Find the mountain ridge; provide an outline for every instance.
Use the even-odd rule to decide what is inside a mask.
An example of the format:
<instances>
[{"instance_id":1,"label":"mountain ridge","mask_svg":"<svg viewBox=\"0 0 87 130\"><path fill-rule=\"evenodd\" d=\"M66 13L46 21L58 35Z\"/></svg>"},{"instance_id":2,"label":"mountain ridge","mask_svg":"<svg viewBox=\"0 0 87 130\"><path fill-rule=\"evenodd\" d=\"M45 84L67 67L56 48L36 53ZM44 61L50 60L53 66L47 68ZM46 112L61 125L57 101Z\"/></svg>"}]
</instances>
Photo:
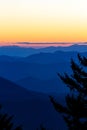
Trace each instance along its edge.
<instances>
[{"instance_id":1,"label":"mountain ridge","mask_svg":"<svg viewBox=\"0 0 87 130\"><path fill-rule=\"evenodd\" d=\"M42 52L47 53L45 52L52 53L56 51L66 51L64 52L69 51L78 51L76 52L80 51L78 52L83 52L87 51L87 45L83 45L75 44L76 45L66 46L57 46L59 47L52 46L40 48L27 47L13 46L0 46L0 55L16 56L21 57L25 57L30 55L35 54Z\"/></svg>"},{"instance_id":2,"label":"mountain ridge","mask_svg":"<svg viewBox=\"0 0 87 130\"><path fill-rule=\"evenodd\" d=\"M23 128L23 130L27 130L31 129L33 130L37 128L39 128L40 124L44 122L44 124L45 126L53 129L54 130L58 127L63 130L65 130L65 124L63 120L58 113L57 115L55 110L54 112L54 110L53 107L50 101L48 96L45 94L29 91L23 88L20 88L19 86L12 82L8 80L1 77L0 78L0 103L2 104L3 108L3 112L10 114L8 115L12 115L16 116L15 121L14 119L15 124L22 124ZM64 124L64 126L59 125L61 124ZM57 122L59 119L59 123Z\"/></svg>"}]
</instances>

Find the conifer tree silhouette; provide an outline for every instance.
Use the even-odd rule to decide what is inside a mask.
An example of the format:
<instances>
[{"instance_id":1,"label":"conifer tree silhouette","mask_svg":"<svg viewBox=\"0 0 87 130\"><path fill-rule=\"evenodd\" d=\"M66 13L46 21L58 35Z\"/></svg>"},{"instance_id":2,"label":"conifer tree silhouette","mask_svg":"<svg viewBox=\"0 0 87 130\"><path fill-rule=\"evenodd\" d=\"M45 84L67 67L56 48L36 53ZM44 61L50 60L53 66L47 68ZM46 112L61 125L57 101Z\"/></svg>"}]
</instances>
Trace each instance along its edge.
<instances>
[{"instance_id":1,"label":"conifer tree silhouette","mask_svg":"<svg viewBox=\"0 0 87 130\"><path fill-rule=\"evenodd\" d=\"M63 74L65 75L58 74L58 75L60 78L66 85L70 90L70 93L67 94L65 98L66 104L65 106L59 103L51 96L50 95L50 99L53 105L57 112L61 113L66 123L69 130L87 130L87 58L83 56L83 57L78 54L78 58L79 62L78 65L72 58L71 61L71 65L72 73L73 74L69 75L66 73Z\"/></svg>"},{"instance_id":2,"label":"conifer tree silhouette","mask_svg":"<svg viewBox=\"0 0 87 130\"><path fill-rule=\"evenodd\" d=\"M22 130L22 127L20 126L14 128L14 123L12 122L13 116L9 116L6 112L6 114L0 113L0 130ZM1 104L0 106L0 110L2 108Z\"/></svg>"}]
</instances>

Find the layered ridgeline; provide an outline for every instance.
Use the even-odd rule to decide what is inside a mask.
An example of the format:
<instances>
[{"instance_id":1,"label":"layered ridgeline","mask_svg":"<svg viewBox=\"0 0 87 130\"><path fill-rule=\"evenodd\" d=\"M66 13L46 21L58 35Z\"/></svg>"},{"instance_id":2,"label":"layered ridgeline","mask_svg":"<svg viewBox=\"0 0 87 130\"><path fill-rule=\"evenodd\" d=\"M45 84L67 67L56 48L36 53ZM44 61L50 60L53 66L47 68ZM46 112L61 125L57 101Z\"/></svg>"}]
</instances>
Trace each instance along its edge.
<instances>
[{"instance_id":1,"label":"layered ridgeline","mask_svg":"<svg viewBox=\"0 0 87 130\"><path fill-rule=\"evenodd\" d=\"M19 124L23 126L23 130L28 130L30 129L35 130L35 129L40 127L40 124L42 124L47 128L51 129L52 128L54 130L58 128L64 130L66 125L65 124L60 116L61 115L56 114L56 113L50 101L48 96L44 94L40 93L32 92L34 91L29 91L23 88L8 80L0 77L0 103L1 103L3 107L2 112L7 113L10 115L14 115L14 121L15 125L19 125ZM64 123L64 126L62 126L62 123ZM62 101L62 97L60 100Z\"/></svg>"},{"instance_id":2,"label":"layered ridgeline","mask_svg":"<svg viewBox=\"0 0 87 130\"><path fill-rule=\"evenodd\" d=\"M65 93L66 90L65 89L64 85L61 81L57 75L58 72L62 74L63 73L67 71L69 73L71 73L71 70L69 64L72 57L76 62L78 62L77 55L79 51L79 50L76 51L71 51L67 52L63 51L57 51L53 53L46 53L41 52L37 54L35 54L25 57L16 57L8 56L4 55L0 56L0 76L15 82L17 84L21 86L30 90L31 90L44 93ZM80 52L81 55L87 56L87 52Z\"/></svg>"},{"instance_id":3,"label":"layered ridgeline","mask_svg":"<svg viewBox=\"0 0 87 130\"><path fill-rule=\"evenodd\" d=\"M45 52L50 53L57 51L66 51L64 52L69 51L76 51L83 52L87 51L87 44L86 46L87 43L83 43L81 44L76 44L69 46L64 47L62 46L55 47L53 46L40 48L36 49L31 47L26 47L12 46L1 46L0 49L0 55L4 55L13 56L25 57L30 55L40 53L40 52L47 53ZM28 45L28 42L27 44L25 43L23 43L19 45L23 45L22 44ZM82 45L83 44L85 45Z\"/></svg>"},{"instance_id":4,"label":"layered ridgeline","mask_svg":"<svg viewBox=\"0 0 87 130\"><path fill-rule=\"evenodd\" d=\"M16 118L15 122L24 126L24 130L35 129L39 127L41 123L42 124L47 128L55 130L59 128L60 129L65 130L65 125L62 118L61 118L59 114L58 115L50 102L48 95L58 96L58 100L62 103L64 103L63 97L64 97L68 90L68 89L62 82L57 75L57 73L61 73L62 74L65 72L71 74L70 61L71 57L72 58L77 62L78 62L77 55L79 51L81 55L87 56L87 47L85 44L84 46L80 45L72 45L74 46L66 47L60 47L59 51L57 47L52 47L41 49L32 49L36 51L33 51L35 52L30 54L29 48L13 47L0 47L0 55L1 53L0 60L0 101L2 104L4 111L5 111L11 115L15 115L17 117Z\"/></svg>"}]
</instances>

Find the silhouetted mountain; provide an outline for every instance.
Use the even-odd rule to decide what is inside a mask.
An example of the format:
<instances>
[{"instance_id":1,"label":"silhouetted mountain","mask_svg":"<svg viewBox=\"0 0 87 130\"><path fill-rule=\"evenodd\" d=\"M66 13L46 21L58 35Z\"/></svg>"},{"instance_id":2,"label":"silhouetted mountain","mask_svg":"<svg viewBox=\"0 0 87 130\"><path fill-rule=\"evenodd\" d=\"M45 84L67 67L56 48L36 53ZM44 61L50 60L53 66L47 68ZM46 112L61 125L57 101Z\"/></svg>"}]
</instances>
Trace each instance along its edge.
<instances>
[{"instance_id":1,"label":"silhouetted mountain","mask_svg":"<svg viewBox=\"0 0 87 130\"><path fill-rule=\"evenodd\" d=\"M42 80L55 79L57 76L57 72L61 72L66 71L64 70L70 71L69 67L66 65L69 63L65 62L61 61L63 62L52 64L42 64L34 63L18 62L0 62L0 76L8 79L14 81L27 77L35 77L37 79Z\"/></svg>"},{"instance_id":2,"label":"silhouetted mountain","mask_svg":"<svg viewBox=\"0 0 87 130\"><path fill-rule=\"evenodd\" d=\"M65 93L69 90L65 89L65 86L64 85L59 78L58 79L57 74L55 79L43 80L41 80L30 77L24 78L17 81L15 82L25 88L29 89L27 90L32 90L33 91L45 93L49 94L52 93L56 93L54 94L59 93L60 94L61 93Z\"/></svg>"},{"instance_id":3,"label":"silhouetted mountain","mask_svg":"<svg viewBox=\"0 0 87 130\"><path fill-rule=\"evenodd\" d=\"M36 49L32 48L27 48L16 46L4 46L0 47L0 55L4 55L13 56L17 56L24 57L35 53L39 53L38 52Z\"/></svg>"},{"instance_id":4,"label":"silhouetted mountain","mask_svg":"<svg viewBox=\"0 0 87 130\"><path fill-rule=\"evenodd\" d=\"M61 74L67 71L67 73L71 74L71 70L69 66L70 60L72 57L77 63L77 51L81 52L81 55L83 55L87 56L87 52L82 52L87 50L87 46L79 45L72 45L74 46L66 47L50 47L37 49L31 48L24 48L15 46L5 47L0 47L0 76L0 102L2 103L3 107L6 111L8 113L11 115L15 115L18 120L14 121L19 124L21 123L24 127L24 130L28 130L30 129L34 130L40 126L40 124L42 124L47 128L55 130L57 129L64 130L66 129L65 125L63 121L60 116L55 111L50 101L48 96L49 94L53 95L52 94L56 97L56 93L58 93L58 99L61 103L65 103L63 102L63 98L67 89L65 91L62 81L61 82L57 76L57 73L61 73Z\"/></svg>"},{"instance_id":5,"label":"silhouetted mountain","mask_svg":"<svg viewBox=\"0 0 87 130\"><path fill-rule=\"evenodd\" d=\"M0 55L16 56L24 57L34 54L41 53L39 52L48 53L52 53L56 51L76 51L83 52L87 51L87 45L81 45L75 44L75 45L63 47L59 46L61 47L55 47L51 46L51 47L40 48L38 49L27 47L12 46L4 46L0 47Z\"/></svg>"},{"instance_id":6,"label":"silhouetted mountain","mask_svg":"<svg viewBox=\"0 0 87 130\"><path fill-rule=\"evenodd\" d=\"M14 81L20 85L31 90L33 90L33 89L40 92L46 92L48 93L53 91L54 89L54 93L57 90L57 86L59 86L58 89L61 91L63 91L63 84L57 77L57 72L62 73L68 71L66 72L71 73L71 70L69 66L67 65L70 63L70 59L73 58L77 61L77 52L68 52L56 51L58 52L50 53L42 53L33 55L23 58L14 57L4 56L0 56L0 76L8 79ZM85 52L83 53L80 54L83 55L87 56L87 52Z\"/></svg>"},{"instance_id":7,"label":"silhouetted mountain","mask_svg":"<svg viewBox=\"0 0 87 130\"><path fill-rule=\"evenodd\" d=\"M65 130L65 126L61 124L63 124L63 122L59 115L57 115L50 102L48 96L50 94L54 94L56 97L56 93L60 93L59 94L58 100L63 103L63 99L62 99L66 91L64 88L64 84L61 82L57 76L57 73L62 73L66 72L70 74L71 72L70 66L68 66L70 62L70 59L73 58L77 63L77 55L78 51L85 51L87 50L87 46L77 45L72 45L74 46L66 47L51 47L38 49L28 48L14 47L0 47L0 76L4 78L0 78L0 100L6 110L12 115L16 115L18 120L21 122L17 124L23 123L25 130L34 129L36 129L37 126L38 128L40 124L42 124L47 127L47 126L54 130L57 129L59 124L59 129ZM81 52L81 55L83 55L87 56L87 52ZM39 54L34 54L37 53ZM20 56L22 57L17 57ZM15 83L12 82L14 81ZM44 93L46 94L41 94Z\"/></svg>"},{"instance_id":8,"label":"silhouetted mountain","mask_svg":"<svg viewBox=\"0 0 87 130\"><path fill-rule=\"evenodd\" d=\"M26 97L26 100L29 96L29 91L28 93L27 89L24 88L19 86L19 85L16 84L11 81L4 78L0 77L0 97L4 97L0 99L2 100L3 99L9 100L7 99L17 100L21 100L19 99L24 100Z\"/></svg>"},{"instance_id":9,"label":"silhouetted mountain","mask_svg":"<svg viewBox=\"0 0 87 130\"><path fill-rule=\"evenodd\" d=\"M72 57L76 59L77 59L76 55L77 57L77 52L72 52L71 50L71 52L57 51L53 53L40 53L32 55L29 56L25 58L21 58L20 60L24 62L32 63L47 64L59 63L63 61L64 62L69 62L71 58Z\"/></svg>"},{"instance_id":10,"label":"silhouetted mountain","mask_svg":"<svg viewBox=\"0 0 87 130\"><path fill-rule=\"evenodd\" d=\"M3 107L3 111L7 112L10 115L15 115L17 120L13 121L17 124L22 124L24 128L24 130L28 130L31 129L33 130L39 127L42 122L46 127L54 130L58 128L64 130L65 130L65 124L60 116L61 115L57 115L52 105L51 104L48 96L44 94L38 93L32 91L28 91L25 89L6 79L0 77L0 102L2 103ZM58 100L61 100L62 102L62 98ZM60 124L64 124L63 126Z\"/></svg>"}]
</instances>

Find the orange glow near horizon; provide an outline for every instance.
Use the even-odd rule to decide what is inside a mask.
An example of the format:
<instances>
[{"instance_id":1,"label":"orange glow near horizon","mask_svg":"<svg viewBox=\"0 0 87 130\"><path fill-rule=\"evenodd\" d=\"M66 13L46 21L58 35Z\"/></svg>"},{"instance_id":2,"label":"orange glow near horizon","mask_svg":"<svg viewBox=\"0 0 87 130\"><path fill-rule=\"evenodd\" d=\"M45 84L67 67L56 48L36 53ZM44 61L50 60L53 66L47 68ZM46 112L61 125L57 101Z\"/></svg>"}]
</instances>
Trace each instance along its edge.
<instances>
[{"instance_id":1,"label":"orange glow near horizon","mask_svg":"<svg viewBox=\"0 0 87 130\"><path fill-rule=\"evenodd\" d=\"M87 0L43 0L14 0L1 0L0 3L0 45L13 45L13 43L18 42L37 42L41 43L46 42L66 42L70 43L75 42L86 42L87 40L87 9L86 4L87 6Z\"/></svg>"}]
</instances>

